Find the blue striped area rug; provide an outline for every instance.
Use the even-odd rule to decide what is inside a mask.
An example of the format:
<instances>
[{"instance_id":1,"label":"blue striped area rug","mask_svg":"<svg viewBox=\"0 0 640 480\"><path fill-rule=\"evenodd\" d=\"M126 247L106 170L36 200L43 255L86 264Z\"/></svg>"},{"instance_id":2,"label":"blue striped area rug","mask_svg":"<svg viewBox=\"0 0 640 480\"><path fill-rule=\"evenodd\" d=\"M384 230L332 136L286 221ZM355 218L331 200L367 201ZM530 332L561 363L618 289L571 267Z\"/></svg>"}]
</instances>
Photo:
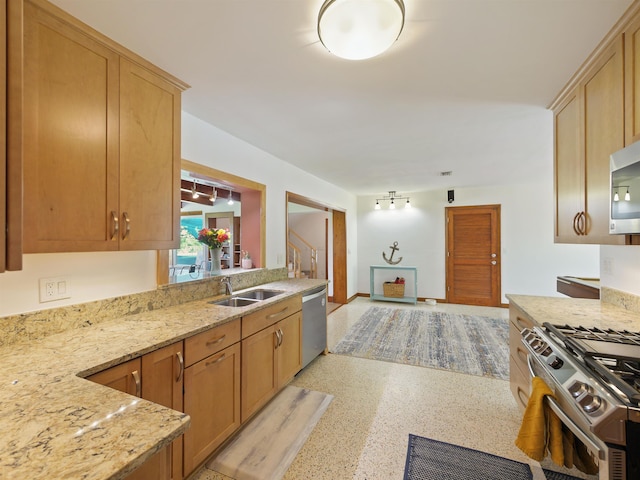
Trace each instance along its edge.
<instances>
[{"instance_id":1,"label":"blue striped area rug","mask_svg":"<svg viewBox=\"0 0 640 480\"><path fill-rule=\"evenodd\" d=\"M407 457L403 480L468 480L472 479L493 480L533 480L533 474L529 465L494 455L463 447L410 434L409 439ZM546 480L580 480L580 478L545 469L540 469L544 474Z\"/></svg>"},{"instance_id":2,"label":"blue striped area rug","mask_svg":"<svg viewBox=\"0 0 640 480\"><path fill-rule=\"evenodd\" d=\"M509 331L508 320L414 309L389 308L373 306L368 309L333 349L332 353L404 364L443 369L474 375L492 377L505 380L509 380L509 347L508 343Z\"/></svg>"}]
</instances>

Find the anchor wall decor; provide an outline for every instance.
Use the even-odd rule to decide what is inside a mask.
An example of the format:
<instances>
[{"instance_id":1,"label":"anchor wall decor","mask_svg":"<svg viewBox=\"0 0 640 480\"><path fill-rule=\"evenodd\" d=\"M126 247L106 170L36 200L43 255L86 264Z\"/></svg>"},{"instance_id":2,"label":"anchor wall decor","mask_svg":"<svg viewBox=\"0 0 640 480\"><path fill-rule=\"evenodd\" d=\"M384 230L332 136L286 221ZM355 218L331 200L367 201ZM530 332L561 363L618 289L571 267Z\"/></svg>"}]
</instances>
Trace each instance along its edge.
<instances>
[{"instance_id":1,"label":"anchor wall decor","mask_svg":"<svg viewBox=\"0 0 640 480\"><path fill-rule=\"evenodd\" d=\"M395 265L401 262L403 258L404 257L400 257L395 261L394 262L393 257L396 251L399 251L398 245L398 241L395 241L392 246L388 247L391 249L391 254L389 258L388 259L384 251L382 254L383 258L388 264Z\"/></svg>"}]
</instances>

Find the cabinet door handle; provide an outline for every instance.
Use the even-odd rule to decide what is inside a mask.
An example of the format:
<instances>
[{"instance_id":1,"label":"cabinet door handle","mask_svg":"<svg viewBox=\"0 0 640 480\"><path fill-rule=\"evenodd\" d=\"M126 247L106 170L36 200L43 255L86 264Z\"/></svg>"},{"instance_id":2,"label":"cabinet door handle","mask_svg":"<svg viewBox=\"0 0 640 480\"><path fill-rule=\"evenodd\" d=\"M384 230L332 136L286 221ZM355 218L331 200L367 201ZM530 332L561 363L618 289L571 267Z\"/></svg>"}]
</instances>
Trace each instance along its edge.
<instances>
[{"instance_id":1,"label":"cabinet door handle","mask_svg":"<svg viewBox=\"0 0 640 480\"><path fill-rule=\"evenodd\" d=\"M266 319L271 319L280 315L287 311L289 308L288 306L286 307L280 311L266 316Z\"/></svg>"},{"instance_id":2,"label":"cabinet door handle","mask_svg":"<svg viewBox=\"0 0 640 480\"><path fill-rule=\"evenodd\" d=\"M220 343L226 338L226 334L223 335L215 340L211 340L205 343L206 346L210 346L215 345Z\"/></svg>"},{"instance_id":3,"label":"cabinet door handle","mask_svg":"<svg viewBox=\"0 0 640 480\"><path fill-rule=\"evenodd\" d=\"M122 237L123 240L127 238L129 236L130 232L130 219L127 212L123 212L123 220L125 224L125 230Z\"/></svg>"},{"instance_id":4,"label":"cabinet door handle","mask_svg":"<svg viewBox=\"0 0 640 480\"><path fill-rule=\"evenodd\" d=\"M587 235L587 219L585 211L581 212L579 218L578 227L581 233L581 235Z\"/></svg>"},{"instance_id":5,"label":"cabinet door handle","mask_svg":"<svg viewBox=\"0 0 640 480\"><path fill-rule=\"evenodd\" d=\"M134 380L135 388L135 396L140 397L141 397L141 383L140 376L139 372L136 370L131 373L131 374Z\"/></svg>"},{"instance_id":6,"label":"cabinet door handle","mask_svg":"<svg viewBox=\"0 0 640 480\"><path fill-rule=\"evenodd\" d=\"M178 360L179 368L179 373L176 382L180 382L182 380L184 372L184 360L183 356L181 352L176 352L176 356Z\"/></svg>"},{"instance_id":7,"label":"cabinet door handle","mask_svg":"<svg viewBox=\"0 0 640 480\"><path fill-rule=\"evenodd\" d=\"M115 211L111 211L112 223L112 232L110 240L111 239L112 240L117 237L119 230L119 219L117 214Z\"/></svg>"},{"instance_id":8,"label":"cabinet door handle","mask_svg":"<svg viewBox=\"0 0 640 480\"><path fill-rule=\"evenodd\" d=\"M275 331L274 332L274 349L277 349L280 343L280 338L279 331L277 330Z\"/></svg>"},{"instance_id":9,"label":"cabinet door handle","mask_svg":"<svg viewBox=\"0 0 640 480\"><path fill-rule=\"evenodd\" d=\"M283 332L281 329L278 329L278 330L280 334L280 340L278 346L281 346L283 342L284 333Z\"/></svg>"},{"instance_id":10,"label":"cabinet door handle","mask_svg":"<svg viewBox=\"0 0 640 480\"><path fill-rule=\"evenodd\" d=\"M205 363L205 367L207 367L211 365L216 364L220 362L225 359L226 355L226 353L224 353L221 355L216 359Z\"/></svg>"},{"instance_id":11,"label":"cabinet door handle","mask_svg":"<svg viewBox=\"0 0 640 480\"><path fill-rule=\"evenodd\" d=\"M577 223L578 221L578 217L580 216L580 212L577 212L573 219L573 229L576 235L580 235L580 231L579 231Z\"/></svg>"}]
</instances>

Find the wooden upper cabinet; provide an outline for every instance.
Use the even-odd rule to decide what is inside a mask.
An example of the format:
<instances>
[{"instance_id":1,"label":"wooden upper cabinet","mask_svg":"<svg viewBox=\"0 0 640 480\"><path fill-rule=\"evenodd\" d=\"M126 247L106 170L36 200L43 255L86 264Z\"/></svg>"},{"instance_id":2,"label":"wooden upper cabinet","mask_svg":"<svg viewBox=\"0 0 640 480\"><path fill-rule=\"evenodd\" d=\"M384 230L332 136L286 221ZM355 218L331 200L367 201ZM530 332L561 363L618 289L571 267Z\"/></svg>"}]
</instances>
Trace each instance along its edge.
<instances>
[{"instance_id":1,"label":"wooden upper cabinet","mask_svg":"<svg viewBox=\"0 0 640 480\"><path fill-rule=\"evenodd\" d=\"M6 120L7 116L6 97L7 63L6 53L7 39L6 35L0 35L0 69L2 70L0 78L0 230L0 272L4 272L6 268L6 246L7 238L6 234L7 220L7 214L6 193L7 189L6 174L7 161L6 160L6 128L7 124ZM6 0L0 0L0 23L3 27L3 31L6 32L7 23L6 10Z\"/></svg>"},{"instance_id":2,"label":"wooden upper cabinet","mask_svg":"<svg viewBox=\"0 0 640 480\"><path fill-rule=\"evenodd\" d=\"M1 146L0 161L0 240L0 272L7 270L20 270L22 266L22 101L22 46L23 42L22 27L23 10L22 2L0 0L0 24L4 27L0 42L0 63L2 70L0 85L0 142Z\"/></svg>"},{"instance_id":3,"label":"wooden upper cabinet","mask_svg":"<svg viewBox=\"0 0 640 480\"><path fill-rule=\"evenodd\" d=\"M632 21L624 31L624 39L625 61L624 65L625 73L625 145L629 145L634 142L640 140L640 17Z\"/></svg>"},{"instance_id":4,"label":"wooden upper cabinet","mask_svg":"<svg viewBox=\"0 0 640 480\"><path fill-rule=\"evenodd\" d=\"M620 35L601 56L587 75L584 84L584 116L585 134L584 143L586 202L586 218L585 233L588 243L605 244L625 244L624 235L609 235L610 179L610 154L624 147L624 76L623 39Z\"/></svg>"},{"instance_id":5,"label":"wooden upper cabinet","mask_svg":"<svg viewBox=\"0 0 640 480\"><path fill-rule=\"evenodd\" d=\"M610 155L624 146L624 77L623 38L620 34L611 43L609 47L600 54L574 88L554 108L555 150L555 199L556 205L555 242L562 243L620 244L625 242L625 236L609 235L608 225L609 217L609 183Z\"/></svg>"},{"instance_id":6,"label":"wooden upper cabinet","mask_svg":"<svg viewBox=\"0 0 640 480\"><path fill-rule=\"evenodd\" d=\"M37 0L25 1L24 40L24 226L30 233L24 240L24 253L79 251L96 251L176 248L179 242L180 96L179 82L164 78L157 69L50 4Z\"/></svg>"},{"instance_id":7,"label":"wooden upper cabinet","mask_svg":"<svg viewBox=\"0 0 640 480\"><path fill-rule=\"evenodd\" d=\"M122 220L121 249L132 250L177 248L179 244L180 200L180 139L181 91L155 74L125 59L121 59L120 68L120 207Z\"/></svg>"},{"instance_id":8,"label":"wooden upper cabinet","mask_svg":"<svg viewBox=\"0 0 640 480\"><path fill-rule=\"evenodd\" d=\"M580 214L584 211L584 166L582 150L582 144L583 132L581 128L581 89L576 88L556 110L554 119L555 153L555 214L555 238L558 243L575 241L579 233L577 229Z\"/></svg>"}]
</instances>

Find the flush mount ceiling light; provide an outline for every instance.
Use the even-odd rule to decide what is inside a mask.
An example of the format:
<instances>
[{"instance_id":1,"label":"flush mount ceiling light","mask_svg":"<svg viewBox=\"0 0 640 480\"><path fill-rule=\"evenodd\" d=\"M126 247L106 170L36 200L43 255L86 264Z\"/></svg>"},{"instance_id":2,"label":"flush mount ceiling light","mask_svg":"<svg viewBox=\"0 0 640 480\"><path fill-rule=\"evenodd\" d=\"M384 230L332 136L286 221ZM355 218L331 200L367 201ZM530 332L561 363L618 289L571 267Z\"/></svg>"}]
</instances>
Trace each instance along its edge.
<instances>
[{"instance_id":1,"label":"flush mount ceiling light","mask_svg":"<svg viewBox=\"0 0 640 480\"><path fill-rule=\"evenodd\" d=\"M389 196L386 195L381 198L377 199L374 208L376 210L380 210L381 208L380 202L389 201L388 209L395 209L396 207L395 200L406 200L405 204L405 208L411 208L410 199L409 197L402 196L396 194L396 191L389 191Z\"/></svg>"},{"instance_id":2,"label":"flush mount ceiling light","mask_svg":"<svg viewBox=\"0 0 640 480\"><path fill-rule=\"evenodd\" d=\"M339 57L351 60L360 60L374 57L386 51L398 38L403 28L405 11L403 0L325 0L319 12L317 29L320 40L328 51Z\"/></svg>"}]
</instances>

